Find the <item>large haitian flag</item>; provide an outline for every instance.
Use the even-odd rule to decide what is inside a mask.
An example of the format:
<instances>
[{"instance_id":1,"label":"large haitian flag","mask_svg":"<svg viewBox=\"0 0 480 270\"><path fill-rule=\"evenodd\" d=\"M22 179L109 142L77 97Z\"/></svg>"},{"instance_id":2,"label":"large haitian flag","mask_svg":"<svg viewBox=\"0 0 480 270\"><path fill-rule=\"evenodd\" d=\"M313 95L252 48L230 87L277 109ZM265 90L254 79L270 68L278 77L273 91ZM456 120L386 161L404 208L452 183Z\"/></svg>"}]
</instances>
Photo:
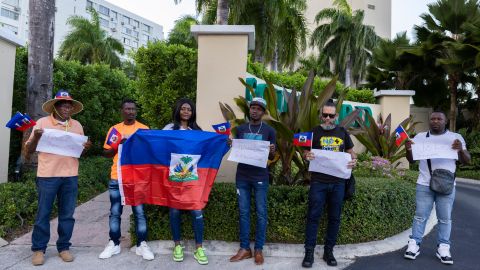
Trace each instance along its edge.
<instances>
[{"instance_id":1,"label":"large haitian flag","mask_svg":"<svg viewBox=\"0 0 480 270\"><path fill-rule=\"evenodd\" d=\"M189 130L138 130L122 145L119 154L118 178L123 205L153 204L188 210L199 210L204 208L206 204L221 161L229 148L227 144L227 136L209 132Z\"/></svg>"}]
</instances>

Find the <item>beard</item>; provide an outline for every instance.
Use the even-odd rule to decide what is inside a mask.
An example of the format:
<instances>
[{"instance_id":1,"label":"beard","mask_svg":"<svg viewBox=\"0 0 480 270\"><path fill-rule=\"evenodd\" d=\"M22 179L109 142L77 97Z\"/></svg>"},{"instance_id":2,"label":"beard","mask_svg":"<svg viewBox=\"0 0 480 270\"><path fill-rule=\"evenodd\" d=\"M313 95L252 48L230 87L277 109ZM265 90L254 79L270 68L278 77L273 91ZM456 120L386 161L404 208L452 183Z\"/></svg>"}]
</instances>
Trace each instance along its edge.
<instances>
[{"instance_id":1,"label":"beard","mask_svg":"<svg viewBox=\"0 0 480 270\"><path fill-rule=\"evenodd\" d=\"M334 124L328 124L325 123L321 124L321 127L325 130L332 130L337 126Z\"/></svg>"}]
</instances>

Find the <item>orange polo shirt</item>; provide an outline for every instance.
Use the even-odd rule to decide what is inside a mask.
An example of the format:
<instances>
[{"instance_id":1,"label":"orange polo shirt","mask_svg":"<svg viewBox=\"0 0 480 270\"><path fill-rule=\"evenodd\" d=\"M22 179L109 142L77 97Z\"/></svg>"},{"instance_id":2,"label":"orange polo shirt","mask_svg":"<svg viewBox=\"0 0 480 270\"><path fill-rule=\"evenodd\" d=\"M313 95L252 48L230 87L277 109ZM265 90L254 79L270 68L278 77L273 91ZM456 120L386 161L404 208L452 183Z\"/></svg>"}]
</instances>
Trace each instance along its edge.
<instances>
[{"instance_id":1,"label":"orange polo shirt","mask_svg":"<svg viewBox=\"0 0 480 270\"><path fill-rule=\"evenodd\" d=\"M134 124L130 125L126 125L122 122L115 125L111 127L107 133L107 134L103 148L107 150L111 149L112 147L111 146L107 144L108 136L113 128L114 128L121 134L122 138L127 138L134 133L139 129L149 129L149 127L135 120ZM113 158L113 163L111 169L111 179L116 180L118 179L117 169L118 157L118 151Z\"/></svg>"},{"instance_id":2,"label":"orange polo shirt","mask_svg":"<svg viewBox=\"0 0 480 270\"><path fill-rule=\"evenodd\" d=\"M78 176L79 160L74 157L70 157L48 153L40 152L38 154L38 160L37 177L65 177ZM71 118L66 124L60 122L51 115L39 119L34 127L26 144L28 144L33 140L34 130L39 129L55 129L75 133L80 135L84 135L83 128L79 122Z\"/></svg>"}]
</instances>

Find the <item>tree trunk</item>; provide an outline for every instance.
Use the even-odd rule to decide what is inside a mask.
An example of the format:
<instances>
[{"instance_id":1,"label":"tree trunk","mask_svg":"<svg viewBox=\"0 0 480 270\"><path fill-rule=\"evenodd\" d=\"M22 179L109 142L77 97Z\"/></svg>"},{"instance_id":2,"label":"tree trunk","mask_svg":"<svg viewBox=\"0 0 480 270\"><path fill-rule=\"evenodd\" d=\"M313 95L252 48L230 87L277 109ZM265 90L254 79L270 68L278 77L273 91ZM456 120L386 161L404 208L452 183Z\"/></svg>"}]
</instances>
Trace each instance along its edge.
<instances>
[{"instance_id":1,"label":"tree trunk","mask_svg":"<svg viewBox=\"0 0 480 270\"><path fill-rule=\"evenodd\" d=\"M217 5L217 13L216 18L217 16L217 20L216 24L222 25L226 25L228 24L229 10L229 1L227 0L218 0Z\"/></svg>"},{"instance_id":2,"label":"tree trunk","mask_svg":"<svg viewBox=\"0 0 480 270\"><path fill-rule=\"evenodd\" d=\"M449 127L450 131L455 132L456 128L456 111L457 107L456 103L457 99L457 90L458 82L455 74L449 74L448 81L449 88L450 92L450 102L449 123Z\"/></svg>"},{"instance_id":3,"label":"tree trunk","mask_svg":"<svg viewBox=\"0 0 480 270\"><path fill-rule=\"evenodd\" d=\"M345 73L345 87L347 87L351 86L353 81L352 76L352 65L350 56L348 56L347 59Z\"/></svg>"},{"instance_id":4,"label":"tree trunk","mask_svg":"<svg viewBox=\"0 0 480 270\"><path fill-rule=\"evenodd\" d=\"M275 48L273 58L271 64L271 70L277 72L278 72L278 48Z\"/></svg>"},{"instance_id":5,"label":"tree trunk","mask_svg":"<svg viewBox=\"0 0 480 270\"><path fill-rule=\"evenodd\" d=\"M52 94L53 80L53 55L54 33L55 1L51 0L29 0L29 24L28 57L27 83L26 102L26 112L34 119L38 119L46 114L42 110L42 106L44 102L51 98ZM24 132L24 142L28 137L31 132Z\"/></svg>"}]
</instances>

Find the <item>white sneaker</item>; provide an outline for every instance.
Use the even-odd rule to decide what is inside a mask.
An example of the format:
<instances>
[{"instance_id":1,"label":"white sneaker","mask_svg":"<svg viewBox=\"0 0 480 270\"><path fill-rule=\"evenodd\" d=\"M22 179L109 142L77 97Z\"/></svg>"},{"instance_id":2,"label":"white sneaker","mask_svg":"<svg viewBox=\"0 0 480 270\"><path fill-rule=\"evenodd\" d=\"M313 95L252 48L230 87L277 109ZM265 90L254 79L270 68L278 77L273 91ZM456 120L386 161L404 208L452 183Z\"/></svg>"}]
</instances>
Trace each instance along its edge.
<instances>
[{"instance_id":1,"label":"white sneaker","mask_svg":"<svg viewBox=\"0 0 480 270\"><path fill-rule=\"evenodd\" d=\"M154 259L154 255L145 241L142 241L140 245L136 247L136 254L143 257L143 259L148 260L152 260Z\"/></svg>"},{"instance_id":2,"label":"white sneaker","mask_svg":"<svg viewBox=\"0 0 480 270\"><path fill-rule=\"evenodd\" d=\"M436 254L437 258L439 258L442 263L445 264L453 264L453 260L451 256L450 249L450 245L441 243L438 247Z\"/></svg>"},{"instance_id":3,"label":"white sneaker","mask_svg":"<svg viewBox=\"0 0 480 270\"><path fill-rule=\"evenodd\" d=\"M420 254L419 247L419 246L414 239L411 239L408 241L408 245L404 255L404 258L414 260Z\"/></svg>"},{"instance_id":4,"label":"white sneaker","mask_svg":"<svg viewBox=\"0 0 480 270\"><path fill-rule=\"evenodd\" d=\"M121 248L119 245L115 245L113 241L111 239L103 251L99 256L100 259L106 259L112 257L112 256L120 253L121 252Z\"/></svg>"}]
</instances>

